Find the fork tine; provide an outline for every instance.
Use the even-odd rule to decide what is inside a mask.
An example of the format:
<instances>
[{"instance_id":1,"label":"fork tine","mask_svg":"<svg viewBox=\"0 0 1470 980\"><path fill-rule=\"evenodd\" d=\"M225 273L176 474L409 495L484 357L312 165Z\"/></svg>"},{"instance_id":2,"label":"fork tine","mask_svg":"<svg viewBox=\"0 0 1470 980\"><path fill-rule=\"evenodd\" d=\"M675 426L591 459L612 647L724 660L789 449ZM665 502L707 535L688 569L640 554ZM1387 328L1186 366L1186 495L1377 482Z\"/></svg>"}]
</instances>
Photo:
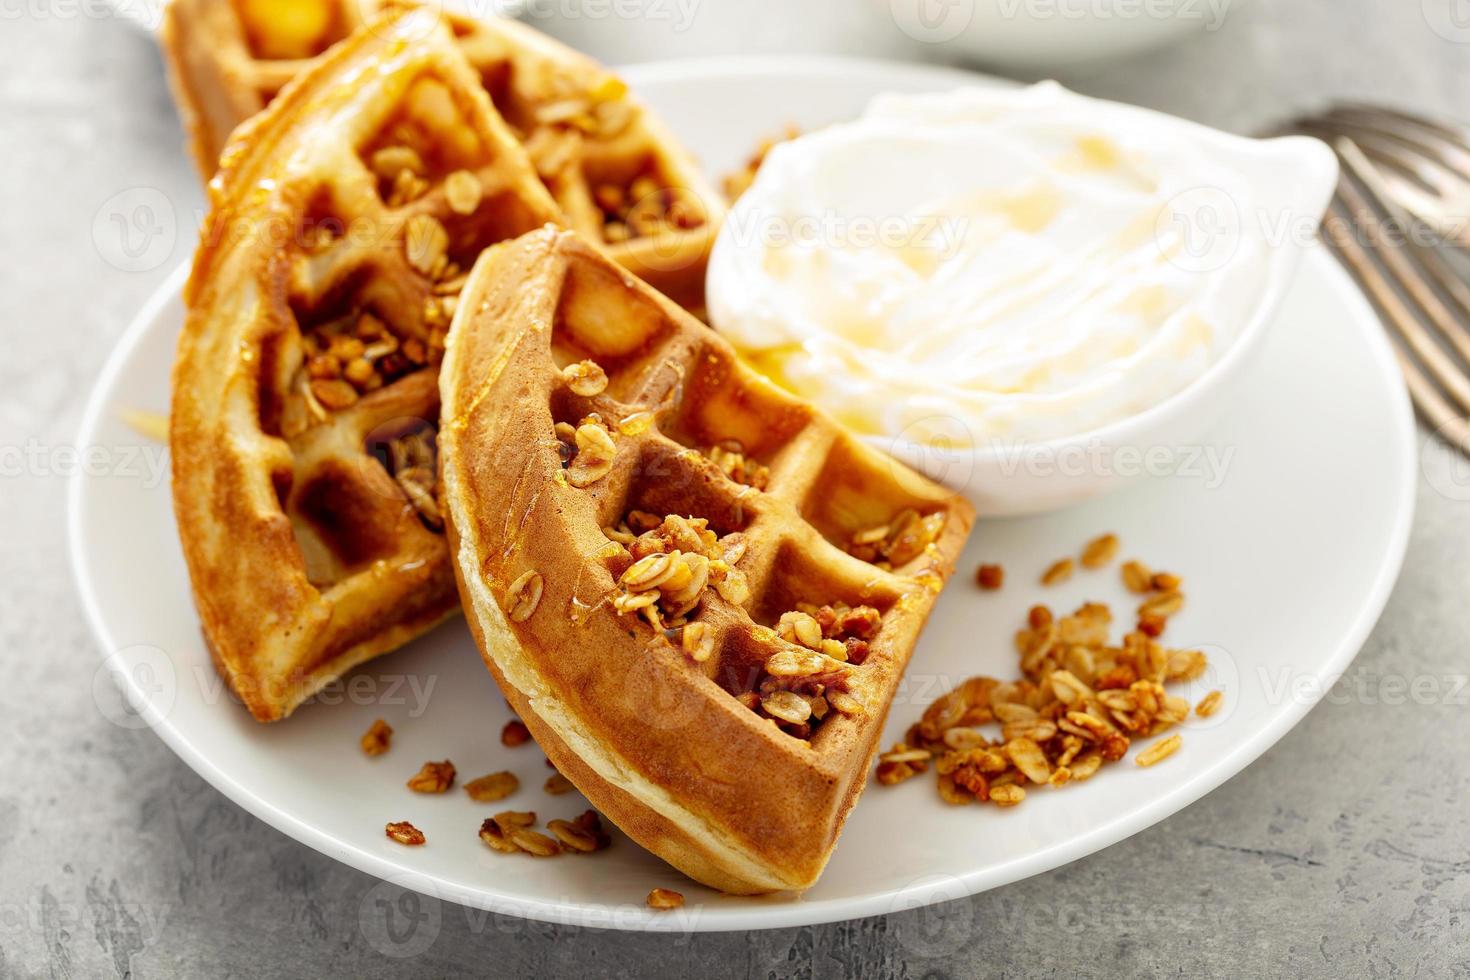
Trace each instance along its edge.
<instances>
[{"instance_id":1,"label":"fork tine","mask_svg":"<svg viewBox=\"0 0 1470 980\"><path fill-rule=\"evenodd\" d=\"M1462 317L1456 321L1456 333L1466 345L1470 347L1470 333L1463 328L1464 317L1470 317L1470 287L1450 265L1439 251L1420 242L1411 234L1405 234L1405 243L1423 268L1427 270L1441 288L1458 306ZM1365 186L1377 205L1406 231L1411 229L1411 218L1407 211L1397 203L1394 196L1384 184L1380 171L1362 155L1350 140L1343 140L1335 144L1334 148L1350 174ZM1458 339L1455 345L1464 352Z\"/></svg>"},{"instance_id":2,"label":"fork tine","mask_svg":"<svg viewBox=\"0 0 1470 980\"><path fill-rule=\"evenodd\" d=\"M1377 124L1393 128L1413 129L1426 134L1431 134L1457 148L1470 146L1470 129L1451 120L1435 119L1401 109L1389 109L1385 107L1357 101L1348 100L1334 104L1325 115L1334 118L1354 119L1370 126Z\"/></svg>"},{"instance_id":3,"label":"fork tine","mask_svg":"<svg viewBox=\"0 0 1470 980\"><path fill-rule=\"evenodd\" d=\"M1463 180L1452 172L1436 171L1433 175L1419 172L1414 160L1392 151L1374 155L1375 192L1386 201L1397 201L1445 238L1470 249L1470 231L1462 215L1470 212L1470 180ZM1355 128L1343 128L1322 116L1297 119L1293 124L1295 130L1322 138L1331 143L1344 139L1352 140L1363 135ZM1373 137L1368 144L1360 146L1359 160L1367 157L1380 143Z\"/></svg>"},{"instance_id":4,"label":"fork tine","mask_svg":"<svg viewBox=\"0 0 1470 980\"><path fill-rule=\"evenodd\" d=\"M1389 324L1408 345L1438 382L1448 391L1465 411L1470 412L1470 383L1441 348L1432 339L1352 233L1364 217L1371 220L1372 214L1359 215L1350 211L1341 197L1334 203L1332 211L1339 219L1346 234L1325 236L1334 251L1345 260L1349 268ZM1347 183L1340 181L1340 191Z\"/></svg>"},{"instance_id":5,"label":"fork tine","mask_svg":"<svg viewBox=\"0 0 1470 980\"><path fill-rule=\"evenodd\" d=\"M1365 126L1328 117L1323 127L1334 135L1352 138L1369 156L1403 170L1432 189L1437 189L1447 196L1470 191L1470 153L1438 136L1432 139L1420 138L1423 134L1412 134L1401 129Z\"/></svg>"},{"instance_id":6,"label":"fork tine","mask_svg":"<svg viewBox=\"0 0 1470 980\"><path fill-rule=\"evenodd\" d=\"M1470 333L1464 321L1448 308L1429 285L1422 271L1416 268L1406 254L1407 249L1391 246L1375 248L1375 253L1393 275L1401 289L1408 294L1466 362L1470 364ZM1338 192L1361 228L1367 221L1377 221L1381 212L1387 210L1390 216L1397 218L1384 202L1374 201L1381 206L1376 210L1350 181L1340 181ZM1355 176L1366 162L1358 158L1349 164ZM1339 151L1349 154L1355 151L1350 144Z\"/></svg>"},{"instance_id":7,"label":"fork tine","mask_svg":"<svg viewBox=\"0 0 1470 980\"><path fill-rule=\"evenodd\" d=\"M1450 443L1465 455L1470 456L1470 421L1445 400L1408 356L1395 344L1395 353L1412 400L1439 437Z\"/></svg>"}]
</instances>

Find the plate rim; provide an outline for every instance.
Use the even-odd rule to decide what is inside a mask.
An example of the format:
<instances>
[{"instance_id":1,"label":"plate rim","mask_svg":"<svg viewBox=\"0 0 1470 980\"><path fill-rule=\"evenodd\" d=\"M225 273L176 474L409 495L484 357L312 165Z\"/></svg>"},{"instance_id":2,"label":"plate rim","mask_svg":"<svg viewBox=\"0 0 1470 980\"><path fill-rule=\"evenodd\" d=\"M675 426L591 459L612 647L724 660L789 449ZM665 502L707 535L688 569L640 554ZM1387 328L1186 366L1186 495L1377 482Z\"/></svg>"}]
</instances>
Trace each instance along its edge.
<instances>
[{"instance_id":1,"label":"plate rim","mask_svg":"<svg viewBox=\"0 0 1470 980\"><path fill-rule=\"evenodd\" d=\"M1101 850L1161 822L1239 774L1301 721L1316 702L1294 699L1220 759L1163 792L1144 805L1068 840L987 867L958 874L928 875L906 885L859 896L810 902L801 897L777 904L722 909L705 902L694 916L663 916L640 909L638 914L594 915L590 906L497 894L447 881L345 842L249 790L208 758L166 715L147 725L181 760L231 801L282 833L366 874L468 907L551 922L621 930L686 933L785 928L864 918L966 897L1043 873ZM1414 414L1388 338L1381 329L1362 329L1365 341L1389 393L1398 448L1396 493L1402 500L1389 531L1388 548L1367 596L1336 647L1314 672L1328 687L1339 678L1362 648L1388 601L1405 559L1416 505L1417 460ZM956 68L841 56L791 56L773 55L671 60L621 69L634 86L777 73L804 78L837 70L972 81L986 76ZM193 261L188 259L166 277L131 320L92 385L77 433L77 446L93 445L117 379L164 308L179 298ZM88 477L79 470L67 485L67 547L70 570L90 630L103 656L119 647L104 618L90 579L80 515ZM1326 279L1332 292L1369 322L1380 322L1376 313L1343 267L1317 245L1307 249L1298 276L1310 269ZM147 697L126 673L135 704L147 704Z\"/></svg>"}]
</instances>

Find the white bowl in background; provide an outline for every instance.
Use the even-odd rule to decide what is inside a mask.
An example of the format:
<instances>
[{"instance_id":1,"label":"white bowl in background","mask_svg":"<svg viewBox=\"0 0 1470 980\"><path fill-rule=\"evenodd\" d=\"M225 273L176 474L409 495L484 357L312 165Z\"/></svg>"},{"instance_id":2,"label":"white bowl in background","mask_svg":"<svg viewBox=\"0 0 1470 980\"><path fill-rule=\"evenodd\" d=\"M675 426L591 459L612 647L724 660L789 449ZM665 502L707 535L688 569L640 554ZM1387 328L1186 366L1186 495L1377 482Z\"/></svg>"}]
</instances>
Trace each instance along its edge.
<instances>
[{"instance_id":1,"label":"white bowl in background","mask_svg":"<svg viewBox=\"0 0 1470 980\"><path fill-rule=\"evenodd\" d=\"M1243 4L1245 0L873 0L908 36L955 51L985 66L1031 71L1065 68L1129 56L1191 35L1218 30Z\"/></svg>"}]
</instances>

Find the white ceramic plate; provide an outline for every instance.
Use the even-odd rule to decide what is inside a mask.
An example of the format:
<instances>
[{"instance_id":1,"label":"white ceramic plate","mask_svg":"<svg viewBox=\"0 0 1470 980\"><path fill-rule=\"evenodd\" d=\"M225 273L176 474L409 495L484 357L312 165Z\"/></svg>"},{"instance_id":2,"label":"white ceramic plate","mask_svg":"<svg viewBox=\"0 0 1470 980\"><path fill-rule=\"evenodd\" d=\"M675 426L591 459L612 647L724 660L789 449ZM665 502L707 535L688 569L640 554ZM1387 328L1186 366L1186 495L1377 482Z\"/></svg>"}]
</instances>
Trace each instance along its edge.
<instances>
[{"instance_id":1,"label":"white ceramic plate","mask_svg":"<svg viewBox=\"0 0 1470 980\"><path fill-rule=\"evenodd\" d=\"M493 854L476 840L477 823L492 810L455 791L438 798L411 794L402 785L424 760L451 758L466 778L509 767L526 787L507 803L548 817L581 812L577 796L545 797L539 789L548 772L534 747L504 750L496 736L508 713L459 621L359 671L344 691L276 726L258 726L222 692L202 643L176 538L167 485L150 476L161 452L119 418L125 408L165 411L183 270L146 307L124 337L94 391L79 442L89 471L71 486L72 555L84 604L107 660L92 686L100 708L123 724L146 723L117 709L108 676L117 675L142 716L187 763L237 803L287 834L364 871L465 905L551 920L625 928L714 930L788 926L878 914L984 890L1056 867L1148 827L1203 795L1245 767L1293 726L1350 662L1378 616L1400 567L1412 513L1415 453L1411 412L1388 345L1369 307L1328 255L1312 248L1242 400L1201 447L1178 447L1166 462L1174 472L1077 509L1046 517L981 523L923 638L884 742L892 742L936 694L973 673L1015 675L1010 637L1032 602L1070 608L1090 597L1128 608L1116 571L1088 573L1045 593L1034 583L1044 566L1104 530L1121 535L1125 553L1185 575L1190 600L1167 639L1209 651L1213 672L1188 690L1192 699L1217 686L1227 694L1219 716L1186 724L1181 752L1152 770L1121 763L1084 785L1035 792L1016 810L942 805L929 778L866 793L820 883L801 897L727 898L695 886L624 838L596 857L544 861ZM792 121L807 127L854 115L873 92L948 87L963 76L917 67L829 60L744 60L659 65L627 75L714 172L735 166L758 138ZM391 753L375 760L360 754L357 737L380 715L398 730ZM409 818L428 834L429 846L409 850L384 839L383 824ZM678 913L650 914L640 903L655 885L684 891L690 903ZM980 593L968 579L980 560L1003 562L1009 582L1000 593Z\"/></svg>"}]
</instances>

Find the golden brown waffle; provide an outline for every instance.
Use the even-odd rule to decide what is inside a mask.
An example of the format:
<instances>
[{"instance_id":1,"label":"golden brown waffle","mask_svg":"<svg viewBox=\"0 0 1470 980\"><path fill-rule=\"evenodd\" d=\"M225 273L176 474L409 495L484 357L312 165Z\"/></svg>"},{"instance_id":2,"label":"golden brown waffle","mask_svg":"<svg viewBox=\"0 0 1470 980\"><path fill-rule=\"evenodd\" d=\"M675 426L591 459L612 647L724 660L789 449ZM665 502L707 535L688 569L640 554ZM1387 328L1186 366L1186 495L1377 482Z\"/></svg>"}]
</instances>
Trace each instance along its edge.
<instances>
[{"instance_id":1,"label":"golden brown waffle","mask_svg":"<svg viewBox=\"0 0 1470 980\"><path fill-rule=\"evenodd\" d=\"M488 666L553 763L630 836L689 875L725 892L748 893L804 888L815 882L864 783L889 704L924 622L970 530L974 513L964 501L857 440L813 407L785 393L742 364L725 341L569 232L547 228L485 252L472 274L450 335L442 372L441 482L455 570L471 626Z\"/></svg>"},{"instance_id":2,"label":"golden brown waffle","mask_svg":"<svg viewBox=\"0 0 1470 980\"><path fill-rule=\"evenodd\" d=\"M175 367L170 431L175 512L204 632L222 673L258 720L280 719L328 681L364 660L398 646L450 615L458 606L435 496L434 428L438 418L437 369L443 338L464 273L483 247L562 218L517 141L498 115L448 32L425 12L391 17L337 46L238 132L211 191L212 207L185 296L188 312Z\"/></svg>"},{"instance_id":3,"label":"golden brown waffle","mask_svg":"<svg viewBox=\"0 0 1470 980\"><path fill-rule=\"evenodd\" d=\"M592 60L521 24L496 18L447 17L458 42L496 106L527 150L570 227L605 245L616 260L689 309L702 305L705 261L724 212L722 200L656 117L627 93L625 84ZM373 21L382 11L406 7L400 0L174 0L167 9L162 35L181 112L191 135L191 147L202 175L211 176L232 128L267 105L293 76L319 62L331 45Z\"/></svg>"}]
</instances>

